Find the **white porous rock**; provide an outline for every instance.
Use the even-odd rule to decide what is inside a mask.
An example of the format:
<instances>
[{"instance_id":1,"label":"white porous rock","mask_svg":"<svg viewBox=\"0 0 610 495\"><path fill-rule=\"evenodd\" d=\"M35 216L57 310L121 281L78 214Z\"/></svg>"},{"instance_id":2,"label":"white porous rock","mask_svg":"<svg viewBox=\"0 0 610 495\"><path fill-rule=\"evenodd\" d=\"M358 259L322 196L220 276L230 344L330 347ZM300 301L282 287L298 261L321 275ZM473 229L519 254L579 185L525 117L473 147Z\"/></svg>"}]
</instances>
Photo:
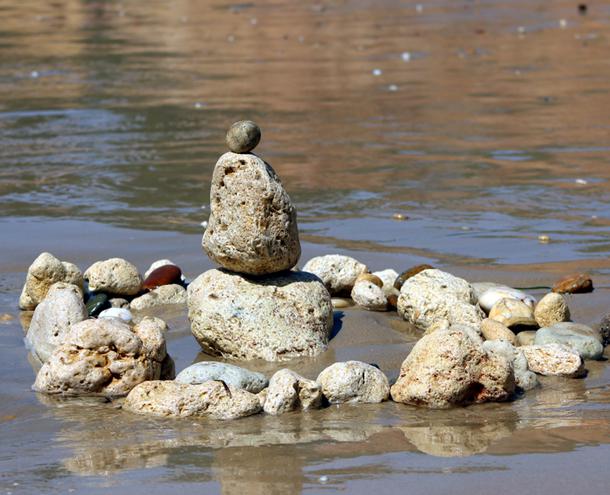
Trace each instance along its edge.
<instances>
[{"instance_id":1,"label":"white porous rock","mask_svg":"<svg viewBox=\"0 0 610 495\"><path fill-rule=\"evenodd\" d=\"M176 304L181 304L185 305L187 302L187 293L185 288L177 284L170 284L157 287L149 292L132 300L130 304L130 309L137 311L141 311L145 309L161 305Z\"/></svg>"},{"instance_id":2,"label":"white porous rock","mask_svg":"<svg viewBox=\"0 0 610 495\"><path fill-rule=\"evenodd\" d=\"M34 356L43 363L47 361L56 347L63 343L65 337L71 326L88 318L88 314L79 288L75 285L59 282L52 285L45 298L35 309L30 326L26 335L26 344Z\"/></svg>"},{"instance_id":3,"label":"white porous rock","mask_svg":"<svg viewBox=\"0 0 610 495\"><path fill-rule=\"evenodd\" d=\"M101 312L97 317L101 319L106 318L117 318L127 323L131 322L133 320L133 316L129 310L125 308L118 308L112 307Z\"/></svg>"},{"instance_id":4,"label":"white porous rock","mask_svg":"<svg viewBox=\"0 0 610 495\"><path fill-rule=\"evenodd\" d=\"M406 280L402 286L398 300L397 307L398 313L407 321L424 330L429 330L443 326L464 325L479 329L484 316L481 310L474 305L476 302L473 289L467 281L437 269L427 269Z\"/></svg>"},{"instance_id":5,"label":"white porous rock","mask_svg":"<svg viewBox=\"0 0 610 495\"><path fill-rule=\"evenodd\" d=\"M487 352L483 347L480 338L473 329L461 326L454 326L448 329L443 329L424 336L415 345L401 366L399 378L391 388L392 399L397 402L434 408L448 408L452 406L491 401L504 401L511 397L515 388L515 379L513 367L507 359L495 353Z\"/></svg>"},{"instance_id":6,"label":"white porous rock","mask_svg":"<svg viewBox=\"0 0 610 495\"><path fill-rule=\"evenodd\" d=\"M157 318L145 318L138 324L133 327L118 319L89 319L73 325L65 336L63 344L57 347L38 373L33 387L35 391L49 394L123 396L139 383L160 378L163 366L168 366L164 333L167 327L164 321Z\"/></svg>"},{"instance_id":7,"label":"white porous rock","mask_svg":"<svg viewBox=\"0 0 610 495\"><path fill-rule=\"evenodd\" d=\"M355 284L351 292L351 297L356 304L365 309L375 311L386 311L388 308L388 302L384 290L368 280L360 279Z\"/></svg>"},{"instance_id":8,"label":"white porous rock","mask_svg":"<svg viewBox=\"0 0 610 495\"><path fill-rule=\"evenodd\" d=\"M394 287L395 281L399 274L393 269L385 269L385 270L373 272L373 274L381 279L383 283L383 290L387 297L391 295L395 295L398 296L401 292Z\"/></svg>"},{"instance_id":9,"label":"white porous rock","mask_svg":"<svg viewBox=\"0 0 610 495\"><path fill-rule=\"evenodd\" d=\"M142 279L136 267L125 259L119 258L113 258L102 261L99 261L95 263L86 270L84 277L88 282L89 290L93 292L104 292L115 295L122 296L131 296L136 294L142 289Z\"/></svg>"},{"instance_id":10,"label":"white porous rock","mask_svg":"<svg viewBox=\"0 0 610 495\"><path fill-rule=\"evenodd\" d=\"M200 384L209 381L222 381L234 388L247 390L252 393L258 393L263 390L267 386L269 382L265 376L260 373L254 372L247 369L226 363L206 361L196 363L184 369L177 375L175 380L180 383L193 384Z\"/></svg>"},{"instance_id":11,"label":"white porous rock","mask_svg":"<svg viewBox=\"0 0 610 495\"><path fill-rule=\"evenodd\" d=\"M155 270L160 267L169 265L174 266L178 266L172 261L168 259L161 259L152 263L148 269L146 271L143 278L145 279Z\"/></svg>"},{"instance_id":12,"label":"white porous rock","mask_svg":"<svg viewBox=\"0 0 610 495\"><path fill-rule=\"evenodd\" d=\"M367 266L352 257L342 255L334 254L315 257L309 260L303 268L304 272L312 273L319 277L332 295L336 295L349 294L353 287L359 275L368 272Z\"/></svg>"},{"instance_id":13,"label":"white porous rock","mask_svg":"<svg viewBox=\"0 0 610 495\"><path fill-rule=\"evenodd\" d=\"M330 403L377 403L387 400L389 396L390 388L386 375L374 366L360 361L337 362L322 371L318 376L316 380L321 386L324 395Z\"/></svg>"},{"instance_id":14,"label":"white porous rock","mask_svg":"<svg viewBox=\"0 0 610 495\"><path fill-rule=\"evenodd\" d=\"M521 301L527 306L533 309L536 302L536 299L532 296L520 290L505 286L500 285L489 288L478 297L478 303L483 310L487 313L489 313L493 306L501 300L506 298Z\"/></svg>"},{"instance_id":15,"label":"white porous rock","mask_svg":"<svg viewBox=\"0 0 610 495\"><path fill-rule=\"evenodd\" d=\"M531 326L536 327L538 326L534 317L533 309L522 301L508 298L503 298L492 307L489 313L489 319L499 322L509 328L517 326Z\"/></svg>"},{"instance_id":16,"label":"white porous rock","mask_svg":"<svg viewBox=\"0 0 610 495\"><path fill-rule=\"evenodd\" d=\"M173 381L146 381L133 388L123 403L123 409L135 413L166 417L198 417L207 416L221 420L237 419L255 414L261 411L261 406L257 396L245 390L234 388L220 381L210 381L200 384L184 384Z\"/></svg>"},{"instance_id":17,"label":"white porous rock","mask_svg":"<svg viewBox=\"0 0 610 495\"><path fill-rule=\"evenodd\" d=\"M548 375L574 377L581 376L584 372L584 363L579 353L570 347L560 344L552 343L554 344L536 345L528 345L520 347L524 353L528 362L528 368L534 372L543 375Z\"/></svg>"},{"instance_id":18,"label":"white porous rock","mask_svg":"<svg viewBox=\"0 0 610 495\"><path fill-rule=\"evenodd\" d=\"M524 390L529 390L536 387L539 383L536 374L532 372L528 369L528 364L525 355L521 349L504 340L488 340L483 343L483 347L486 351L498 353L503 356L512 364L514 371L516 385Z\"/></svg>"},{"instance_id":19,"label":"white porous rock","mask_svg":"<svg viewBox=\"0 0 610 495\"><path fill-rule=\"evenodd\" d=\"M309 380L288 369L282 369L275 373L269 382L269 386L266 390L266 396L264 402L264 411L268 414L277 415L296 410L307 410L320 408L322 404L323 398L322 392L319 384L312 380Z\"/></svg>"},{"instance_id":20,"label":"white porous rock","mask_svg":"<svg viewBox=\"0 0 610 495\"><path fill-rule=\"evenodd\" d=\"M326 350L333 323L333 311L330 296L323 283L314 275L304 272L285 272L281 274L253 279L223 270L212 269L202 274L188 286L188 307L192 333L204 350L209 353L242 360L259 359L278 361L305 356L316 356Z\"/></svg>"},{"instance_id":21,"label":"white porous rock","mask_svg":"<svg viewBox=\"0 0 610 495\"><path fill-rule=\"evenodd\" d=\"M301 250L298 234L296 209L273 168L258 156L251 154L237 154L230 152L220 157L213 172L210 196L210 206L211 214L202 241L202 247L212 260L228 270L254 275L270 274L290 269L295 266L300 256Z\"/></svg>"},{"instance_id":22,"label":"white porous rock","mask_svg":"<svg viewBox=\"0 0 610 495\"><path fill-rule=\"evenodd\" d=\"M77 286L82 292L83 280L82 274L76 265L66 262L62 262L50 253L43 251L34 261L27 270L26 281L19 300L19 308L25 310L33 310L46 296L51 286L58 282L63 282Z\"/></svg>"},{"instance_id":23,"label":"white porous rock","mask_svg":"<svg viewBox=\"0 0 610 495\"><path fill-rule=\"evenodd\" d=\"M552 292L545 295L538 303L535 308L534 315L536 321L541 328L551 326L557 323L570 321L570 312L565 297L561 294Z\"/></svg>"},{"instance_id":24,"label":"white porous rock","mask_svg":"<svg viewBox=\"0 0 610 495\"><path fill-rule=\"evenodd\" d=\"M585 325L569 322L560 322L547 327L539 329L536 333L534 344L539 345L554 343L565 345L577 351L583 359L592 359L596 360L602 357L604 348L601 342L601 336L599 332Z\"/></svg>"}]
</instances>

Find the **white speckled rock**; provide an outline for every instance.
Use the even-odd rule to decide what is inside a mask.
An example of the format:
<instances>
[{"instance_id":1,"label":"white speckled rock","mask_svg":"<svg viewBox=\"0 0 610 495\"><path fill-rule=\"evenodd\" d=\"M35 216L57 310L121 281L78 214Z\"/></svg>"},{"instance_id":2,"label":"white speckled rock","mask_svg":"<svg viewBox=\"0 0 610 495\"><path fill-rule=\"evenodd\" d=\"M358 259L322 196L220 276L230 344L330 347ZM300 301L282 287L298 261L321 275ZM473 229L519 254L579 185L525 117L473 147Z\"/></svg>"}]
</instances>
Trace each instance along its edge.
<instances>
[{"instance_id":1,"label":"white speckled rock","mask_svg":"<svg viewBox=\"0 0 610 495\"><path fill-rule=\"evenodd\" d=\"M321 407L323 398L320 385L314 381L307 379L288 369L282 369L275 373L272 377L266 390L266 395L264 403L264 410L267 414L276 415L296 410L304 410L315 409Z\"/></svg>"},{"instance_id":2,"label":"white speckled rock","mask_svg":"<svg viewBox=\"0 0 610 495\"><path fill-rule=\"evenodd\" d=\"M86 270L84 277L88 282L89 290L93 292L103 292L120 296L129 296L137 294L141 290L142 284L142 279L136 267L125 259L119 258L112 258L110 259L96 262Z\"/></svg>"},{"instance_id":3,"label":"white speckled rock","mask_svg":"<svg viewBox=\"0 0 610 495\"><path fill-rule=\"evenodd\" d=\"M43 363L47 361L56 347L63 343L65 337L71 326L88 318L88 314L79 288L75 285L59 282L52 285L45 298L35 309L26 337L26 343L32 354Z\"/></svg>"},{"instance_id":4,"label":"white speckled rock","mask_svg":"<svg viewBox=\"0 0 610 495\"><path fill-rule=\"evenodd\" d=\"M516 335L507 327L499 322L487 318L482 321L481 326L481 332L483 336L486 340L501 340L506 341L514 345L516 344Z\"/></svg>"},{"instance_id":5,"label":"white speckled rock","mask_svg":"<svg viewBox=\"0 0 610 495\"><path fill-rule=\"evenodd\" d=\"M570 312L565 297L558 293L551 292L544 296L535 307L534 316L538 324L541 328L553 325L554 323L566 322L570 320Z\"/></svg>"},{"instance_id":6,"label":"white speckled rock","mask_svg":"<svg viewBox=\"0 0 610 495\"><path fill-rule=\"evenodd\" d=\"M255 394L260 392L267 386L269 382L263 374L251 371L240 367L225 363L207 361L196 363L186 368L179 373L175 380L180 383L191 384L200 384L209 381L223 381L231 387L238 389L243 389Z\"/></svg>"},{"instance_id":7,"label":"white speckled rock","mask_svg":"<svg viewBox=\"0 0 610 495\"><path fill-rule=\"evenodd\" d=\"M47 252L42 252L29 267L26 277L26 281L19 300L19 308L25 310L33 310L46 296L50 288L54 283L61 282L75 285L82 291L83 281L82 274L76 265L66 262L61 261L51 254Z\"/></svg>"},{"instance_id":8,"label":"white speckled rock","mask_svg":"<svg viewBox=\"0 0 610 495\"><path fill-rule=\"evenodd\" d=\"M146 271L143 278L145 279L155 270L160 267L169 265L174 266L179 266L176 264L168 259L161 259L152 263L148 269Z\"/></svg>"},{"instance_id":9,"label":"white speckled rock","mask_svg":"<svg viewBox=\"0 0 610 495\"><path fill-rule=\"evenodd\" d=\"M536 299L532 296L520 290L505 286L494 286L483 292L478 298L478 303L485 312L489 313L493 306L503 299L511 299L521 301L527 306L533 309L536 302Z\"/></svg>"},{"instance_id":10,"label":"white speckled rock","mask_svg":"<svg viewBox=\"0 0 610 495\"><path fill-rule=\"evenodd\" d=\"M165 339L163 333L166 328L165 322L156 318L146 318L133 328L121 320L114 319L89 319L73 325L65 336L64 343L56 348L38 373L33 387L35 391L51 394L122 396L127 394L135 386L143 381L160 379L163 364L166 360Z\"/></svg>"},{"instance_id":11,"label":"white speckled rock","mask_svg":"<svg viewBox=\"0 0 610 495\"><path fill-rule=\"evenodd\" d=\"M467 281L436 269L427 269L406 280L402 286L397 306L398 312L405 320L424 330L459 324L479 328L484 316L481 310L474 305L475 301L473 289Z\"/></svg>"},{"instance_id":12,"label":"white speckled rock","mask_svg":"<svg viewBox=\"0 0 610 495\"><path fill-rule=\"evenodd\" d=\"M173 381L148 381L138 385L129 393L123 405L123 409L134 413L168 417L196 417L207 416L222 420L236 419L252 415L261 411L261 406L257 396L247 391L228 386L219 381L210 381L196 385L184 384Z\"/></svg>"},{"instance_id":13,"label":"white speckled rock","mask_svg":"<svg viewBox=\"0 0 610 495\"><path fill-rule=\"evenodd\" d=\"M503 340L490 340L483 343L483 348L489 352L495 352L505 357L513 366L516 384L524 390L529 390L536 387L539 383L536 374L529 370L527 360L522 350L508 342Z\"/></svg>"},{"instance_id":14,"label":"white speckled rock","mask_svg":"<svg viewBox=\"0 0 610 495\"><path fill-rule=\"evenodd\" d=\"M185 305L187 302L187 293L185 288L177 284L166 285L160 286L147 293L132 300L130 304L130 309L137 311L141 311L145 309L162 305L175 304L181 304Z\"/></svg>"},{"instance_id":15,"label":"white speckled rock","mask_svg":"<svg viewBox=\"0 0 610 495\"><path fill-rule=\"evenodd\" d=\"M385 269L385 270L374 272L373 274L381 279L383 283L383 289L386 296L394 295L398 296L400 293L400 291L394 288L394 283L399 274L393 269Z\"/></svg>"},{"instance_id":16,"label":"white speckled rock","mask_svg":"<svg viewBox=\"0 0 610 495\"><path fill-rule=\"evenodd\" d=\"M391 388L392 399L397 402L434 408L447 408L452 406L491 401L501 401L509 399L514 392L515 380L513 368L507 359L495 353L488 352L483 348L481 343L472 337L473 331L456 326L445 330L439 330L423 337L417 342L401 366L399 378Z\"/></svg>"},{"instance_id":17,"label":"white speckled rock","mask_svg":"<svg viewBox=\"0 0 610 495\"><path fill-rule=\"evenodd\" d=\"M586 325L568 322L560 322L548 327L539 329L536 333L534 345L542 345L554 343L566 345L578 352L583 359L600 359L603 354L603 347L599 333Z\"/></svg>"},{"instance_id":18,"label":"white speckled rock","mask_svg":"<svg viewBox=\"0 0 610 495\"><path fill-rule=\"evenodd\" d=\"M315 257L309 260L303 268L304 272L312 273L319 277L332 295L341 295L350 293L359 275L367 272L368 267L351 257L335 254Z\"/></svg>"},{"instance_id":19,"label":"white speckled rock","mask_svg":"<svg viewBox=\"0 0 610 495\"><path fill-rule=\"evenodd\" d=\"M315 275L303 272L286 272L280 275L251 279L228 271L212 269L202 274L188 286L189 317L193 334L204 350L210 353L236 359L264 359L270 361L278 361L303 356L316 356L326 349L333 322L333 312L330 296L323 284Z\"/></svg>"},{"instance_id":20,"label":"white speckled rock","mask_svg":"<svg viewBox=\"0 0 610 495\"><path fill-rule=\"evenodd\" d=\"M358 361L337 362L322 371L318 376L316 380L321 386L324 395L330 403L377 403L387 400L389 396L390 388L386 375L377 368L369 364Z\"/></svg>"},{"instance_id":21,"label":"white speckled rock","mask_svg":"<svg viewBox=\"0 0 610 495\"><path fill-rule=\"evenodd\" d=\"M528 364L528 368L533 372L544 375L553 375L573 377L581 376L584 372L584 363L579 353L573 349L567 346L553 343L554 344L536 345L527 345L519 348L525 353Z\"/></svg>"},{"instance_id":22,"label":"white speckled rock","mask_svg":"<svg viewBox=\"0 0 610 495\"><path fill-rule=\"evenodd\" d=\"M252 154L237 154L230 152L220 157L215 167L212 179L210 198L211 215L202 242L203 248L212 260L228 270L254 275L270 274L290 269L295 266L300 256L301 250L298 234L296 210L273 168L260 158Z\"/></svg>"},{"instance_id":23,"label":"white speckled rock","mask_svg":"<svg viewBox=\"0 0 610 495\"><path fill-rule=\"evenodd\" d=\"M356 282L351 292L351 297L356 304L365 309L375 311L386 311L388 308L388 304L386 296L383 289L380 287L367 280L361 279Z\"/></svg>"},{"instance_id":24,"label":"white speckled rock","mask_svg":"<svg viewBox=\"0 0 610 495\"><path fill-rule=\"evenodd\" d=\"M101 312L97 317L101 319L106 318L117 318L127 323L131 322L134 319L131 313L128 309L122 308L110 308Z\"/></svg>"},{"instance_id":25,"label":"white speckled rock","mask_svg":"<svg viewBox=\"0 0 610 495\"><path fill-rule=\"evenodd\" d=\"M494 305L489 313L489 319L499 322L509 328L517 326L531 326L538 327L534 316L533 309L520 300L505 298L502 299Z\"/></svg>"}]
</instances>

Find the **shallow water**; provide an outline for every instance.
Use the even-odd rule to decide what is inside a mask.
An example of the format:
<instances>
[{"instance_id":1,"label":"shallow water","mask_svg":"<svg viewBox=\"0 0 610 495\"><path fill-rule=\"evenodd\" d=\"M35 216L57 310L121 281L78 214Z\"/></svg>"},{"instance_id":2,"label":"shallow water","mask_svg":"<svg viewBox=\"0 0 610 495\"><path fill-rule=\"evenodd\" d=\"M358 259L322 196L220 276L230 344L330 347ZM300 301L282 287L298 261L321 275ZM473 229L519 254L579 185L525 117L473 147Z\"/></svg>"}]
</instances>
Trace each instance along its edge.
<instances>
[{"instance_id":1,"label":"shallow water","mask_svg":"<svg viewBox=\"0 0 610 495\"><path fill-rule=\"evenodd\" d=\"M192 278L212 266L200 251L201 221L206 220L212 167L224 148L224 130L236 119L251 118L262 124L263 140L257 151L276 168L297 206L305 261L318 253L341 252L354 255L375 269L429 262L473 281L494 280L518 286L548 285L566 272L588 270L600 289L569 298L574 320L594 325L608 308L610 277L610 204L608 51L610 6L592 4L587 15L579 15L573 1L531 1L425 2L420 5L396 1L278 2L245 3L178 1L117 2L4 0L0 5L0 213L2 264L0 268L0 311L15 318L0 325L0 493L108 492L162 493L199 489L221 493L390 492L406 488L413 493L534 492L607 491L610 435L610 366L591 362L586 380L544 379L542 387L509 404L491 404L440 413L392 404L335 408L274 418L259 416L227 424L208 421L164 421L132 416L109 405L90 401L50 402L28 390L35 376L27 360L16 302L28 264L44 249L85 268L95 260L124 255L144 270L154 259L170 257ZM358 359L377 363L392 378L417 335L394 315L348 309L336 314L342 326L329 351L319 358L287 364L310 377L335 360ZM163 312L171 325L169 349L180 369L201 358L183 312ZM249 367L271 373L277 365L248 363ZM552 237L549 245L537 242L541 233ZM391 219L394 212L409 216L404 222Z\"/></svg>"}]
</instances>

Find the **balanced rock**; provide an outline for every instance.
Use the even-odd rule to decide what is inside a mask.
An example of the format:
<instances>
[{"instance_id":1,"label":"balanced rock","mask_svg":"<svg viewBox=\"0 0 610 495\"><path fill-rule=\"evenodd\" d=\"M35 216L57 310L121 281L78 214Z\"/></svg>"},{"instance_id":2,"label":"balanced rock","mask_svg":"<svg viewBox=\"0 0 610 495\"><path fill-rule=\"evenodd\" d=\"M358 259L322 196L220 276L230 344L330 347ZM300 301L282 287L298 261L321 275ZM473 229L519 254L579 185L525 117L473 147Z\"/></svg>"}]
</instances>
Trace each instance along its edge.
<instances>
[{"instance_id":1,"label":"balanced rock","mask_svg":"<svg viewBox=\"0 0 610 495\"><path fill-rule=\"evenodd\" d=\"M537 326L532 307L520 300L509 298L503 298L492 307L489 313L489 319L496 321L510 328L517 326Z\"/></svg>"},{"instance_id":2,"label":"balanced rock","mask_svg":"<svg viewBox=\"0 0 610 495\"><path fill-rule=\"evenodd\" d=\"M264 403L264 411L268 414L276 415L296 410L307 410L320 408L322 404L323 398L322 392L319 384L312 380L307 379L288 369L282 369L275 373L270 380Z\"/></svg>"},{"instance_id":3,"label":"balanced rock","mask_svg":"<svg viewBox=\"0 0 610 495\"><path fill-rule=\"evenodd\" d=\"M390 387L386 375L374 366L358 361L337 362L322 371L315 380L321 385L323 394L331 404L336 403L378 403L384 401L389 397Z\"/></svg>"},{"instance_id":4,"label":"balanced rock","mask_svg":"<svg viewBox=\"0 0 610 495\"><path fill-rule=\"evenodd\" d=\"M239 389L243 389L255 394L266 388L269 382L264 375L231 364L225 363L207 361L196 363L184 369L177 375L175 380L180 383L191 384L200 384L209 381L222 381L232 388Z\"/></svg>"},{"instance_id":5,"label":"balanced rock","mask_svg":"<svg viewBox=\"0 0 610 495\"><path fill-rule=\"evenodd\" d=\"M576 377L580 376L585 372L584 363L579 353L570 347L559 344L554 343L542 345L527 345L520 348L524 353L528 362L528 368L532 371L539 374L561 376Z\"/></svg>"},{"instance_id":6,"label":"balanced rock","mask_svg":"<svg viewBox=\"0 0 610 495\"><path fill-rule=\"evenodd\" d=\"M515 388L515 378L513 368L507 359L496 353L488 352L483 348L481 339L472 328L461 326L454 326L424 336L417 342L401 366L399 378L391 388L392 399L397 402L434 408L448 408L455 405L464 405L489 401L502 401L510 398Z\"/></svg>"},{"instance_id":7,"label":"balanced rock","mask_svg":"<svg viewBox=\"0 0 610 495\"><path fill-rule=\"evenodd\" d=\"M350 293L356 281L360 275L368 272L367 266L352 257L335 254L315 257L309 260L303 268L304 272L312 273L321 279L329 291L331 295L345 295Z\"/></svg>"},{"instance_id":8,"label":"balanced rock","mask_svg":"<svg viewBox=\"0 0 610 495\"><path fill-rule=\"evenodd\" d=\"M270 361L278 361L304 356L316 356L326 349L333 322L333 313L330 295L321 280L314 275L304 272L291 272L253 279L223 270L213 269L202 274L188 286L188 307L192 333L204 350L214 355L238 359L262 359Z\"/></svg>"},{"instance_id":9,"label":"balanced rock","mask_svg":"<svg viewBox=\"0 0 610 495\"><path fill-rule=\"evenodd\" d=\"M66 335L73 325L87 319L88 315L82 297L80 290L76 285L59 282L52 285L45 298L35 309L30 326L26 335L26 343L33 355L43 363L47 361L56 347L63 343Z\"/></svg>"},{"instance_id":10,"label":"balanced rock","mask_svg":"<svg viewBox=\"0 0 610 495\"><path fill-rule=\"evenodd\" d=\"M147 293L132 300L130 304L130 309L137 311L141 311L155 306L174 304L186 304L187 300L187 294L186 290L183 286L176 284L172 284L170 285L162 285L154 289Z\"/></svg>"},{"instance_id":11,"label":"balanced rock","mask_svg":"<svg viewBox=\"0 0 610 495\"><path fill-rule=\"evenodd\" d=\"M516 385L524 390L529 390L538 386L538 379L535 373L531 372L528 368L528 364L525 355L521 349L504 340L488 340L483 343L483 347L486 351L498 353L504 357L512 364L514 372Z\"/></svg>"},{"instance_id":12,"label":"balanced rock","mask_svg":"<svg viewBox=\"0 0 610 495\"><path fill-rule=\"evenodd\" d=\"M570 321L570 312L565 297L558 293L551 292L545 295L538 303L535 308L534 315L536 321L541 328L553 325L557 323Z\"/></svg>"},{"instance_id":13,"label":"balanced rock","mask_svg":"<svg viewBox=\"0 0 610 495\"><path fill-rule=\"evenodd\" d=\"M514 345L516 344L516 336L508 327L497 321L486 318L481 323L481 332L484 338L489 341L498 340L506 341Z\"/></svg>"},{"instance_id":14,"label":"balanced rock","mask_svg":"<svg viewBox=\"0 0 610 495\"><path fill-rule=\"evenodd\" d=\"M237 154L229 152L220 157L214 169L211 187L211 213L202 242L203 248L212 260L228 270L254 275L264 275L291 269L298 261L301 251L298 233L296 210L273 168L257 156L250 154Z\"/></svg>"},{"instance_id":15,"label":"balanced rock","mask_svg":"<svg viewBox=\"0 0 610 495\"><path fill-rule=\"evenodd\" d=\"M179 383L174 381L146 381L133 388L123 403L123 409L134 413L168 417L198 417L207 416L217 419L224 420L235 419L252 415L261 411L261 406L257 396L245 390L234 388L220 381L210 381L195 385Z\"/></svg>"},{"instance_id":16,"label":"balanced rock","mask_svg":"<svg viewBox=\"0 0 610 495\"><path fill-rule=\"evenodd\" d=\"M248 120L242 120L234 123L229 129L226 136L226 142L229 149L232 152L240 154L251 152L259 143L261 138L261 131L259 126L255 122Z\"/></svg>"},{"instance_id":17,"label":"balanced rock","mask_svg":"<svg viewBox=\"0 0 610 495\"><path fill-rule=\"evenodd\" d=\"M560 322L548 327L537 330L534 345L542 345L554 343L566 345L578 352L583 359L601 359L603 352L603 348L599 333L585 325L568 322Z\"/></svg>"},{"instance_id":18,"label":"balanced rock","mask_svg":"<svg viewBox=\"0 0 610 495\"><path fill-rule=\"evenodd\" d=\"M120 296L132 296L137 294L142 289L142 279L136 267L125 259L119 258L112 258L107 260L97 262L90 266L85 272L84 277L88 282L89 290L93 292L102 292Z\"/></svg>"}]
</instances>

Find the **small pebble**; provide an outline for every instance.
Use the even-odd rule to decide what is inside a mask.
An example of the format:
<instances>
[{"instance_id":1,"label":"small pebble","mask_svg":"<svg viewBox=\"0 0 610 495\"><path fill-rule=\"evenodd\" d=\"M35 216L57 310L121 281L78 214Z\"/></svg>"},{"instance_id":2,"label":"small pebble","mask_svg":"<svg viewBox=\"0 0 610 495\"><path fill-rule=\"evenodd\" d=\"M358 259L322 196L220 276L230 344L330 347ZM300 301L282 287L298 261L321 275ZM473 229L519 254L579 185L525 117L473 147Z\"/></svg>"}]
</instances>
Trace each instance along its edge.
<instances>
[{"instance_id":1,"label":"small pebble","mask_svg":"<svg viewBox=\"0 0 610 495\"><path fill-rule=\"evenodd\" d=\"M550 242L550 237L547 235L539 235L538 238L538 240L540 243L547 244Z\"/></svg>"},{"instance_id":2,"label":"small pebble","mask_svg":"<svg viewBox=\"0 0 610 495\"><path fill-rule=\"evenodd\" d=\"M39 72L37 71L32 71L30 74L31 78L38 78L39 76Z\"/></svg>"},{"instance_id":3,"label":"small pebble","mask_svg":"<svg viewBox=\"0 0 610 495\"><path fill-rule=\"evenodd\" d=\"M567 27L567 23L568 24L566 19L560 19L559 21L559 25L562 29L563 28Z\"/></svg>"},{"instance_id":4,"label":"small pebble","mask_svg":"<svg viewBox=\"0 0 610 495\"><path fill-rule=\"evenodd\" d=\"M254 149L259 144L261 137L261 131L259 126L255 122L248 120L235 122L228 130L226 137L226 142L230 150L235 153L248 153Z\"/></svg>"},{"instance_id":5,"label":"small pebble","mask_svg":"<svg viewBox=\"0 0 610 495\"><path fill-rule=\"evenodd\" d=\"M343 298L332 298L331 301L334 309L341 309L353 306L353 303L351 299Z\"/></svg>"},{"instance_id":6,"label":"small pebble","mask_svg":"<svg viewBox=\"0 0 610 495\"><path fill-rule=\"evenodd\" d=\"M578 5L578 10L581 15L585 15L587 12L588 8L587 4L582 3Z\"/></svg>"},{"instance_id":7,"label":"small pebble","mask_svg":"<svg viewBox=\"0 0 610 495\"><path fill-rule=\"evenodd\" d=\"M0 322L8 322L13 320L14 318L14 316L8 313L5 313L0 315Z\"/></svg>"},{"instance_id":8,"label":"small pebble","mask_svg":"<svg viewBox=\"0 0 610 495\"><path fill-rule=\"evenodd\" d=\"M202 221L200 224L201 226L204 230L207 229L208 225L208 221Z\"/></svg>"},{"instance_id":9,"label":"small pebble","mask_svg":"<svg viewBox=\"0 0 610 495\"><path fill-rule=\"evenodd\" d=\"M594 289L591 277L585 274L576 274L574 275L567 276L561 279L553 285L552 291L558 293L585 293L592 292Z\"/></svg>"},{"instance_id":10,"label":"small pebble","mask_svg":"<svg viewBox=\"0 0 610 495\"><path fill-rule=\"evenodd\" d=\"M133 319L131 312L127 309L123 308L110 308L101 312L98 317L100 319L104 319L117 318L123 321L128 323L132 321Z\"/></svg>"},{"instance_id":11,"label":"small pebble","mask_svg":"<svg viewBox=\"0 0 610 495\"><path fill-rule=\"evenodd\" d=\"M406 62L409 62L411 58L411 54L408 52L403 52L401 55L402 60Z\"/></svg>"},{"instance_id":12,"label":"small pebble","mask_svg":"<svg viewBox=\"0 0 610 495\"><path fill-rule=\"evenodd\" d=\"M203 108L204 105L200 102L196 102L194 105L194 108L199 109Z\"/></svg>"},{"instance_id":13,"label":"small pebble","mask_svg":"<svg viewBox=\"0 0 610 495\"><path fill-rule=\"evenodd\" d=\"M415 9L417 13L422 13L423 11L423 5L421 4L416 4Z\"/></svg>"},{"instance_id":14,"label":"small pebble","mask_svg":"<svg viewBox=\"0 0 610 495\"><path fill-rule=\"evenodd\" d=\"M328 476L323 475L325 476L319 476L318 481L321 483L327 483L329 479Z\"/></svg>"},{"instance_id":15,"label":"small pebble","mask_svg":"<svg viewBox=\"0 0 610 495\"><path fill-rule=\"evenodd\" d=\"M403 221L401 220L406 220L409 218L405 215L400 213L394 213L392 216L392 217L394 220L398 220Z\"/></svg>"},{"instance_id":16,"label":"small pebble","mask_svg":"<svg viewBox=\"0 0 610 495\"><path fill-rule=\"evenodd\" d=\"M398 90L398 86L394 84L392 84L388 86L388 90L392 92L394 92Z\"/></svg>"},{"instance_id":17,"label":"small pebble","mask_svg":"<svg viewBox=\"0 0 610 495\"><path fill-rule=\"evenodd\" d=\"M588 184L588 181L584 179L580 178L576 179L575 178L575 183L579 184L580 185L584 185Z\"/></svg>"},{"instance_id":18,"label":"small pebble","mask_svg":"<svg viewBox=\"0 0 610 495\"><path fill-rule=\"evenodd\" d=\"M384 72L380 69L373 69L372 74L375 76L381 76L383 73Z\"/></svg>"},{"instance_id":19,"label":"small pebble","mask_svg":"<svg viewBox=\"0 0 610 495\"><path fill-rule=\"evenodd\" d=\"M180 268L174 265L166 264L152 271L146 278L143 283L142 288L152 290L163 285L180 284L182 273Z\"/></svg>"}]
</instances>

